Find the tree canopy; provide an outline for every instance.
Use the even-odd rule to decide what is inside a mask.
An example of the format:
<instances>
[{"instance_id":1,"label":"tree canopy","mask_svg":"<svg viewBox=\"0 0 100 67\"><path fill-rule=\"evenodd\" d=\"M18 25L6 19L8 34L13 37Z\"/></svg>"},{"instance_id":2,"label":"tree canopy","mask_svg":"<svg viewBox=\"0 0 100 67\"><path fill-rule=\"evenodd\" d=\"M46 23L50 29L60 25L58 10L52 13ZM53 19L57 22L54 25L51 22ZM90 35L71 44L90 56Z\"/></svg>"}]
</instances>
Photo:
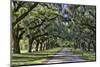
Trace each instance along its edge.
<instances>
[{"instance_id":1,"label":"tree canopy","mask_svg":"<svg viewBox=\"0 0 100 67\"><path fill-rule=\"evenodd\" d=\"M12 39L12 43L13 53L21 53L21 46L26 44L26 48L28 49L28 52L43 50L46 50L51 48L60 47L64 46L69 47L69 46L76 49L77 48L78 48L84 51L91 51L96 52L96 8L95 6L83 5L76 5L64 4L46 3L31 2L19 1L13 1L12 4ZM62 45L61 43L62 41Z\"/></svg>"}]
</instances>

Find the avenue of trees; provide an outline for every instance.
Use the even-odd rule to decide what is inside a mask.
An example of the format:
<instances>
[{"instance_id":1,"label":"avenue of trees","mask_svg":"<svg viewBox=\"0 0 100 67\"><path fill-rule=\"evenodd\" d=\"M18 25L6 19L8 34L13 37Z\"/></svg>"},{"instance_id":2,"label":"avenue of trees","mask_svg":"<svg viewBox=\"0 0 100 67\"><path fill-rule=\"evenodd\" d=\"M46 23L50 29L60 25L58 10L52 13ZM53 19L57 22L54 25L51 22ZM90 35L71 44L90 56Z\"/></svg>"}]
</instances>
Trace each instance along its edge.
<instances>
[{"instance_id":1,"label":"avenue of trees","mask_svg":"<svg viewBox=\"0 0 100 67\"><path fill-rule=\"evenodd\" d=\"M70 5L65 4L45 3L31 2L17 1L13 1L12 3L12 7L11 11L12 15L11 14L12 20L12 49L13 53L18 54L20 54L23 46L26 50L27 48L28 53L32 53L34 51L41 51L46 50L57 47L70 47L76 49L80 49L83 51L93 51L95 54L96 50L96 8L95 6L83 5ZM62 44L58 42L63 42L63 44Z\"/></svg>"}]
</instances>

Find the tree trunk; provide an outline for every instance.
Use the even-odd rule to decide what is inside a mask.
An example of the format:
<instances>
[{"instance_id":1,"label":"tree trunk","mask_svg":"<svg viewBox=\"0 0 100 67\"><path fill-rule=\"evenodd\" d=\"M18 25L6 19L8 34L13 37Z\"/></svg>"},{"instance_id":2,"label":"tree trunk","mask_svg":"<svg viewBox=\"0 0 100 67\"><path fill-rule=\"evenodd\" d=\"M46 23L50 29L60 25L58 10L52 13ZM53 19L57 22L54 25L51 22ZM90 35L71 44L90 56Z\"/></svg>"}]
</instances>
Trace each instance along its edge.
<instances>
[{"instance_id":1,"label":"tree trunk","mask_svg":"<svg viewBox=\"0 0 100 67\"><path fill-rule=\"evenodd\" d=\"M20 53L20 47L18 43L16 42L14 42L14 46L13 53L21 54Z\"/></svg>"},{"instance_id":2,"label":"tree trunk","mask_svg":"<svg viewBox=\"0 0 100 67\"><path fill-rule=\"evenodd\" d=\"M90 51L90 42L88 45L88 51Z\"/></svg>"},{"instance_id":3,"label":"tree trunk","mask_svg":"<svg viewBox=\"0 0 100 67\"><path fill-rule=\"evenodd\" d=\"M47 43L45 45L47 51L48 48Z\"/></svg>"},{"instance_id":4,"label":"tree trunk","mask_svg":"<svg viewBox=\"0 0 100 67\"><path fill-rule=\"evenodd\" d=\"M37 42L36 46L35 50L36 48L36 52L37 50L38 52L39 42Z\"/></svg>"},{"instance_id":5,"label":"tree trunk","mask_svg":"<svg viewBox=\"0 0 100 67\"><path fill-rule=\"evenodd\" d=\"M93 43L93 47L95 54L96 52L96 44Z\"/></svg>"},{"instance_id":6,"label":"tree trunk","mask_svg":"<svg viewBox=\"0 0 100 67\"><path fill-rule=\"evenodd\" d=\"M40 50L42 50L43 46L42 42L40 45Z\"/></svg>"},{"instance_id":7,"label":"tree trunk","mask_svg":"<svg viewBox=\"0 0 100 67\"><path fill-rule=\"evenodd\" d=\"M86 51L86 47L84 42L83 41L82 46L83 51Z\"/></svg>"},{"instance_id":8,"label":"tree trunk","mask_svg":"<svg viewBox=\"0 0 100 67\"><path fill-rule=\"evenodd\" d=\"M31 38L29 41L29 48L28 52L31 53L32 51L32 44L33 40Z\"/></svg>"},{"instance_id":9,"label":"tree trunk","mask_svg":"<svg viewBox=\"0 0 100 67\"><path fill-rule=\"evenodd\" d=\"M43 48L44 51L46 48L46 43L44 43Z\"/></svg>"},{"instance_id":10,"label":"tree trunk","mask_svg":"<svg viewBox=\"0 0 100 67\"><path fill-rule=\"evenodd\" d=\"M18 30L14 30L12 34L13 34L13 41L14 39L13 48L13 53L21 54L20 53L20 48L19 41L20 41L18 37Z\"/></svg>"}]
</instances>

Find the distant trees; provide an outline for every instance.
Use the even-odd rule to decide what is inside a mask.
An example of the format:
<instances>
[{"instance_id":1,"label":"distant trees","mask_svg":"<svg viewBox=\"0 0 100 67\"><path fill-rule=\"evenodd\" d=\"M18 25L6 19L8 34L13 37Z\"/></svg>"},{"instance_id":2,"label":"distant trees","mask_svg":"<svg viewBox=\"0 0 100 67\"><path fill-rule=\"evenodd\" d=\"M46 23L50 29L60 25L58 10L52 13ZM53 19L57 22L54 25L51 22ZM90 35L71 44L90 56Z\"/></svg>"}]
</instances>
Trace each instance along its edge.
<instances>
[{"instance_id":1,"label":"distant trees","mask_svg":"<svg viewBox=\"0 0 100 67\"><path fill-rule=\"evenodd\" d=\"M70 21L67 23L69 23L69 27L70 31L69 34L71 34L71 40L75 41L74 42L74 48L79 48L83 50L90 51L90 49L93 49L95 53L96 51L96 10L95 6L91 6L79 5L68 5L68 9L67 7L66 12L68 16L69 19L70 17Z\"/></svg>"}]
</instances>

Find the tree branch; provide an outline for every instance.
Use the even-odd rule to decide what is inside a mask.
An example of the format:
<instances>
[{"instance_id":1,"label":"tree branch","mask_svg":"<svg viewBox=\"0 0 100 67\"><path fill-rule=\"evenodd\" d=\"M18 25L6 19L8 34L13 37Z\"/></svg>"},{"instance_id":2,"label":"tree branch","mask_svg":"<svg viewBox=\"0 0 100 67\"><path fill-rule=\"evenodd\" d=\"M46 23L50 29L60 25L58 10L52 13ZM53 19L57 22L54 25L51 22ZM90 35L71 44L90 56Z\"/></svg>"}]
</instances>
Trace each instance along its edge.
<instances>
[{"instance_id":1,"label":"tree branch","mask_svg":"<svg viewBox=\"0 0 100 67\"><path fill-rule=\"evenodd\" d=\"M13 22L13 26L14 26L20 21L27 16L30 11L38 5L38 3L34 3L27 12L26 12L19 17L17 18L15 22Z\"/></svg>"},{"instance_id":2,"label":"tree branch","mask_svg":"<svg viewBox=\"0 0 100 67\"><path fill-rule=\"evenodd\" d=\"M18 6L15 8L14 7L14 12L17 12L22 6L22 4L23 6L25 2L19 2ZM17 2L13 1L14 4L17 4L15 3Z\"/></svg>"}]
</instances>

